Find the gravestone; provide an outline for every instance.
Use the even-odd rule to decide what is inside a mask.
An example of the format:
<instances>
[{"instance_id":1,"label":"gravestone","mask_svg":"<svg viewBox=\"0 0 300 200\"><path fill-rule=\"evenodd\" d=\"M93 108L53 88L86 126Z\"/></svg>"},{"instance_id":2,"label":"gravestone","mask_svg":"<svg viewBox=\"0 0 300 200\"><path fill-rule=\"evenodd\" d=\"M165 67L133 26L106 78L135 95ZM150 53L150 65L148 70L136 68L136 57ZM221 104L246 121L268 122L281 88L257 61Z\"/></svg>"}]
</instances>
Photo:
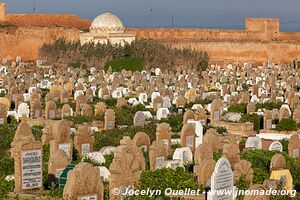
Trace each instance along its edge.
<instances>
[{"instance_id":1,"label":"gravestone","mask_svg":"<svg viewBox=\"0 0 300 200\"><path fill-rule=\"evenodd\" d=\"M134 126L137 126L135 127L139 126L143 127L145 123L146 118L145 117L145 116L142 111L139 111L135 113L134 118Z\"/></svg>"},{"instance_id":2,"label":"gravestone","mask_svg":"<svg viewBox=\"0 0 300 200\"><path fill-rule=\"evenodd\" d=\"M208 200L228 199L233 199L233 195L232 192L221 192L224 191L233 191L233 186L234 188L233 181L233 174L230 163L225 157L221 157L217 162L213 173L211 177L211 191L213 192L208 194Z\"/></svg>"},{"instance_id":3,"label":"gravestone","mask_svg":"<svg viewBox=\"0 0 300 200\"><path fill-rule=\"evenodd\" d=\"M256 149L262 149L262 140L258 137L248 137L245 144L245 148Z\"/></svg>"},{"instance_id":4,"label":"gravestone","mask_svg":"<svg viewBox=\"0 0 300 200\"><path fill-rule=\"evenodd\" d=\"M105 124L104 126L105 130L111 130L115 128L115 114L114 110L110 109L108 109L107 111L106 109L105 116Z\"/></svg>"},{"instance_id":5,"label":"gravestone","mask_svg":"<svg viewBox=\"0 0 300 200\"><path fill-rule=\"evenodd\" d=\"M205 144L209 144L212 148L213 152L217 152L219 148L219 140L218 135L215 129L209 128L211 129L207 130L206 135L205 133L203 143Z\"/></svg>"},{"instance_id":6,"label":"gravestone","mask_svg":"<svg viewBox=\"0 0 300 200\"><path fill-rule=\"evenodd\" d=\"M185 108L186 103L186 99L182 96L178 96L176 99L176 103L175 101L176 105L176 108Z\"/></svg>"},{"instance_id":7,"label":"gravestone","mask_svg":"<svg viewBox=\"0 0 300 200\"><path fill-rule=\"evenodd\" d=\"M96 104L95 107L95 113L96 117L98 115L104 114L106 110L106 104L104 102L100 102Z\"/></svg>"},{"instance_id":8,"label":"gravestone","mask_svg":"<svg viewBox=\"0 0 300 200\"><path fill-rule=\"evenodd\" d=\"M94 114L92 109L90 105L88 104L83 104L82 107L81 111L81 115L84 116L92 117L93 115Z\"/></svg>"},{"instance_id":9,"label":"gravestone","mask_svg":"<svg viewBox=\"0 0 300 200\"><path fill-rule=\"evenodd\" d=\"M286 168L286 162L285 157L281 154L275 154L272 158L270 164L270 171L277 170L281 170L285 168Z\"/></svg>"},{"instance_id":10,"label":"gravestone","mask_svg":"<svg viewBox=\"0 0 300 200\"><path fill-rule=\"evenodd\" d=\"M127 102L125 98L121 97L119 97L117 101L117 105L115 105L119 108L122 108L127 106Z\"/></svg>"},{"instance_id":11,"label":"gravestone","mask_svg":"<svg viewBox=\"0 0 300 200\"><path fill-rule=\"evenodd\" d=\"M269 147L269 151L278 151L282 152L283 151L283 147L281 143L279 141L275 141L271 143Z\"/></svg>"},{"instance_id":12,"label":"gravestone","mask_svg":"<svg viewBox=\"0 0 300 200\"><path fill-rule=\"evenodd\" d=\"M41 142L35 140L35 139L28 124L25 122L21 122L18 127L12 142L10 151L11 155L14 160L15 183L15 187L14 192L18 193L23 193L27 190L42 189L43 185L43 181L42 176L43 178L42 167L42 146Z\"/></svg>"},{"instance_id":13,"label":"gravestone","mask_svg":"<svg viewBox=\"0 0 300 200\"><path fill-rule=\"evenodd\" d=\"M205 159L213 159L213 152L211 146L208 144L202 144L196 148L194 155L194 161L195 165L194 166L194 172L195 174L199 174L200 173L199 171L201 167L202 163Z\"/></svg>"},{"instance_id":14,"label":"gravestone","mask_svg":"<svg viewBox=\"0 0 300 200\"><path fill-rule=\"evenodd\" d=\"M227 158L230 162L230 163L235 164L239 162L240 160L240 154L239 145L236 143L227 143L229 144L225 144L223 148L223 153L222 151L223 156Z\"/></svg>"},{"instance_id":15,"label":"gravestone","mask_svg":"<svg viewBox=\"0 0 300 200\"><path fill-rule=\"evenodd\" d=\"M148 135L146 133L142 132L138 132L138 134L137 132L133 138L133 143L138 147L147 151L147 149L148 151L150 146L151 142L150 144L150 139Z\"/></svg>"},{"instance_id":16,"label":"gravestone","mask_svg":"<svg viewBox=\"0 0 300 200\"><path fill-rule=\"evenodd\" d=\"M61 121L57 121L52 124L50 133L47 134L47 132L42 134L42 140L43 144L47 144L50 143L50 154L56 150L59 149L64 151L67 155L69 160L73 159L72 158L73 141L70 137L70 125L64 120L59 120Z\"/></svg>"},{"instance_id":17,"label":"gravestone","mask_svg":"<svg viewBox=\"0 0 300 200\"><path fill-rule=\"evenodd\" d=\"M195 112L195 120L199 121L203 124L201 125L206 125L206 122L207 118L206 113L204 108L199 107Z\"/></svg>"},{"instance_id":18,"label":"gravestone","mask_svg":"<svg viewBox=\"0 0 300 200\"><path fill-rule=\"evenodd\" d=\"M195 150L195 128L192 124L188 123L183 125L180 136L180 141L181 147L189 147L192 152L196 151Z\"/></svg>"},{"instance_id":19,"label":"gravestone","mask_svg":"<svg viewBox=\"0 0 300 200\"><path fill-rule=\"evenodd\" d=\"M203 126L200 121L190 120L188 120L188 123L193 125L195 129L196 138L195 139L195 148L196 148L201 144L203 143Z\"/></svg>"},{"instance_id":20,"label":"gravestone","mask_svg":"<svg viewBox=\"0 0 300 200\"><path fill-rule=\"evenodd\" d=\"M184 113L183 118L183 124L185 124L189 121L187 120L194 120L195 119L195 115L193 111L192 110L188 110Z\"/></svg>"},{"instance_id":21,"label":"gravestone","mask_svg":"<svg viewBox=\"0 0 300 200\"><path fill-rule=\"evenodd\" d=\"M291 136L289 140L288 149L289 156L293 158L299 158L300 144L300 140L298 135L295 134Z\"/></svg>"},{"instance_id":22,"label":"gravestone","mask_svg":"<svg viewBox=\"0 0 300 200\"><path fill-rule=\"evenodd\" d=\"M46 104L45 113L45 118L48 119L55 119L57 116L57 108L56 104L52 99L50 102L49 100Z\"/></svg>"},{"instance_id":23,"label":"gravestone","mask_svg":"<svg viewBox=\"0 0 300 200\"><path fill-rule=\"evenodd\" d=\"M81 110L82 109L84 105L88 103L88 97L83 95L81 95L77 97L76 100L76 108L75 112L79 115Z\"/></svg>"},{"instance_id":24,"label":"gravestone","mask_svg":"<svg viewBox=\"0 0 300 200\"><path fill-rule=\"evenodd\" d=\"M164 147L164 143L161 141L154 141L150 147L149 153L150 167L151 170L159 169L163 167L164 162L167 158L168 154L168 152Z\"/></svg>"},{"instance_id":25,"label":"gravestone","mask_svg":"<svg viewBox=\"0 0 300 200\"><path fill-rule=\"evenodd\" d=\"M94 134L93 133L90 129L90 127L86 126L82 126L78 127L78 130L74 138L74 144L75 148L79 153L80 155L84 155L88 153L93 151L93 147L95 140Z\"/></svg>"},{"instance_id":26,"label":"gravestone","mask_svg":"<svg viewBox=\"0 0 300 200\"><path fill-rule=\"evenodd\" d=\"M293 179L291 174L289 170L287 169L283 170L274 170L271 172L270 179L279 180L283 188L284 189L288 191L294 190L293 189Z\"/></svg>"},{"instance_id":27,"label":"gravestone","mask_svg":"<svg viewBox=\"0 0 300 200\"><path fill-rule=\"evenodd\" d=\"M138 147L133 144L132 140L128 137L124 137L120 142L120 146L117 147L114 156L113 160L109 168L111 174L109 178L110 199L118 199L116 200L122 199L121 195L124 190L128 187L132 187L138 184L140 172L145 170L145 159L142 152ZM121 192L121 194L115 194L112 192L114 188L118 188Z\"/></svg>"},{"instance_id":28,"label":"gravestone","mask_svg":"<svg viewBox=\"0 0 300 200\"><path fill-rule=\"evenodd\" d=\"M218 99L217 99L213 100L213 101L211 105L211 123L217 122L220 121L222 113L222 104L223 106L222 100Z\"/></svg>"},{"instance_id":29,"label":"gravestone","mask_svg":"<svg viewBox=\"0 0 300 200\"><path fill-rule=\"evenodd\" d=\"M235 182L240 180L240 178L244 178L250 186L251 184L252 186L252 182L254 175L254 171L253 171L251 162L250 162L246 160L240 160L239 162L234 165L234 180Z\"/></svg>"},{"instance_id":30,"label":"gravestone","mask_svg":"<svg viewBox=\"0 0 300 200\"><path fill-rule=\"evenodd\" d=\"M171 150L171 134L172 134L170 125L167 123L162 123L157 125L156 134L156 141L162 141L164 143L164 147L169 153L170 156Z\"/></svg>"},{"instance_id":31,"label":"gravestone","mask_svg":"<svg viewBox=\"0 0 300 200\"><path fill-rule=\"evenodd\" d=\"M161 96L156 96L153 101L153 109L157 110L158 108L162 108L163 104L163 100Z\"/></svg>"},{"instance_id":32,"label":"gravestone","mask_svg":"<svg viewBox=\"0 0 300 200\"><path fill-rule=\"evenodd\" d=\"M68 104L64 104L61 110L61 116L62 120L63 118L73 116L73 111L70 105Z\"/></svg>"},{"instance_id":33,"label":"gravestone","mask_svg":"<svg viewBox=\"0 0 300 200\"><path fill-rule=\"evenodd\" d=\"M70 161L67 156L65 152L62 150L57 149L51 154L48 162L48 185L51 186L52 181L57 187L59 184L59 178L64 169L66 168L69 163L70 165Z\"/></svg>"},{"instance_id":34,"label":"gravestone","mask_svg":"<svg viewBox=\"0 0 300 200\"><path fill-rule=\"evenodd\" d=\"M265 111L264 116L264 129L272 129L272 115L271 111L267 111L269 110Z\"/></svg>"},{"instance_id":35,"label":"gravestone","mask_svg":"<svg viewBox=\"0 0 300 200\"><path fill-rule=\"evenodd\" d=\"M201 185L205 187L209 185L210 185L211 177L214 171L216 163L216 161L211 158L207 158L203 160L201 165L199 165L196 171L197 172L193 172L197 175L197 180L199 185Z\"/></svg>"},{"instance_id":36,"label":"gravestone","mask_svg":"<svg viewBox=\"0 0 300 200\"><path fill-rule=\"evenodd\" d=\"M170 112L168 108L158 108L156 112L156 118L157 120L161 120L163 118L167 118Z\"/></svg>"},{"instance_id":37,"label":"gravestone","mask_svg":"<svg viewBox=\"0 0 300 200\"><path fill-rule=\"evenodd\" d=\"M104 193L104 187L102 179L100 177L100 171L95 166L94 168L92 164L82 162L77 165L71 170L68 172L67 177L67 181L65 186L63 190L63 198L65 199L92 200L103 199Z\"/></svg>"},{"instance_id":38,"label":"gravestone","mask_svg":"<svg viewBox=\"0 0 300 200\"><path fill-rule=\"evenodd\" d=\"M36 119L34 118L38 118L42 116L42 107L39 99L34 99L30 105L30 109L31 107L30 112L31 118Z\"/></svg>"},{"instance_id":39,"label":"gravestone","mask_svg":"<svg viewBox=\"0 0 300 200\"><path fill-rule=\"evenodd\" d=\"M182 147L180 148L176 148L174 153L173 156L173 160L179 160L184 164L192 163L193 161L193 154L189 147Z\"/></svg>"}]
</instances>

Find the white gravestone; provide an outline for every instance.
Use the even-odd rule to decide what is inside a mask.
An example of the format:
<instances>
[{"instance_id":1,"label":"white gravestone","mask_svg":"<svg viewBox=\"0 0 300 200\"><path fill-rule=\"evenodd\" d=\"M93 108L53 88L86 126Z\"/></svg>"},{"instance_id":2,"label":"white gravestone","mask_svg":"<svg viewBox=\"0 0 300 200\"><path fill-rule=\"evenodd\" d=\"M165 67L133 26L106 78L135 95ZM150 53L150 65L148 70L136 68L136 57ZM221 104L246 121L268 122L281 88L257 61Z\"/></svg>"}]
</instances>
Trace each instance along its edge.
<instances>
[{"instance_id":1,"label":"white gravestone","mask_svg":"<svg viewBox=\"0 0 300 200\"><path fill-rule=\"evenodd\" d=\"M188 163L193 162L193 155L189 147L183 147L181 148L176 148L174 153L173 156L173 160L179 160L183 163Z\"/></svg>"},{"instance_id":2,"label":"white gravestone","mask_svg":"<svg viewBox=\"0 0 300 200\"><path fill-rule=\"evenodd\" d=\"M278 151L282 152L283 151L283 147L281 143L277 141L275 141L272 143L271 144L269 147L269 151Z\"/></svg>"},{"instance_id":3,"label":"white gravestone","mask_svg":"<svg viewBox=\"0 0 300 200\"><path fill-rule=\"evenodd\" d=\"M263 149L262 148L262 140L258 137L248 137L247 141L246 139L245 148Z\"/></svg>"},{"instance_id":4,"label":"white gravestone","mask_svg":"<svg viewBox=\"0 0 300 200\"><path fill-rule=\"evenodd\" d=\"M208 195L208 200L230 200L234 199L233 194L232 195L233 190L234 190L233 179L233 174L230 163L227 158L223 157L221 157L217 162L213 173L211 177L211 191ZM232 191L231 193L227 191ZM228 192L228 193L224 193L226 192Z\"/></svg>"}]
</instances>

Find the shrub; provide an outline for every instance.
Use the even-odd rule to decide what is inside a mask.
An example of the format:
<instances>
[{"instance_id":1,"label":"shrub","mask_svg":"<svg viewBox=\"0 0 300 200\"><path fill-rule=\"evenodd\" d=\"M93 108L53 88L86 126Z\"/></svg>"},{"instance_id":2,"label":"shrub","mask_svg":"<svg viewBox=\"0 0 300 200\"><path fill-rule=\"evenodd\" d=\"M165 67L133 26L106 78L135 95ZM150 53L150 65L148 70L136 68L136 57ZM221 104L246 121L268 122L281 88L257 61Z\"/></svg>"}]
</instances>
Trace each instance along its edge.
<instances>
[{"instance_id":1,"label":"shrub","mask_svg":"<svg viewBox=\"0 0 300 200\"><path fill-rule=\"evenodd\" d=\"M234 105L230 105L228 108L228 112L236 112L240 113L245 114L247 110L247 105L245 104L232 104Z\"/></svg>"},{"instance_id":2,"label":"shrub","mask_svg":"<svg viewBox=\"0 0 300 200\"><path fill-rule=\"evenodd\" d=\"M294 131L298 129L295 121L291 118L287 118L280 120L277 126L276 125L276 130L279 131Z\"/></svg>"},{"instance_id":3,"label":"shrub","mask_svg":"<svg viewBox=\"0 0 300 200\"><path fill-rule=\"evenodd\" d=\"M122 69L133 71L142 71L144 67L144 62L143 58L135 57L131 57L127 58L122 58L114 60L109 61L105 64L104 69L106 71L108 70L111 65L111 67L113 72L118 72L124 70Z\"/></svg>"},{"instance_id":4,"label":"shrub","mask_svg":"<svg viewBox=\"0 0 300 200\"><path fill-rule=\"evenodd\" d=\"M158 190L162 191L162 195L159 195L159 197L163 197L164 191L168 188L172 188L170 189L176 190L188 188L195 189L200 189L197 183L193 174L191 173L186 172L184 168L177 167L176 170L169 168L160 169L152 171L145 171L141 173L141 176L140 181L137 187L138 189L143 190L147 190L148 188L151 190Z\"/></svg>"}]
</instances>

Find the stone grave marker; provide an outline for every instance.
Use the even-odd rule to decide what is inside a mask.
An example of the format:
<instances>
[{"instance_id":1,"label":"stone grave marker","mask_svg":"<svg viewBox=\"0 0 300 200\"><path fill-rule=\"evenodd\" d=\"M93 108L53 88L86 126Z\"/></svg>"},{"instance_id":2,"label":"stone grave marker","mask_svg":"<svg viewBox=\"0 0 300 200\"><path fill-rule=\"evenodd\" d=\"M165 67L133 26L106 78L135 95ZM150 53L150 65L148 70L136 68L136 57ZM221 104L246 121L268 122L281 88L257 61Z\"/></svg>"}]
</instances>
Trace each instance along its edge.
<instances>
[{"instance_id":1,"label":"stone grave marker","mask_svg":"<svg viewBox=\"0 0 300 200\"><path fill-rule=\"evenodd\" d=\"M289 156L293 158L299 158L300 144L300 140L298 135L295 134L291 136L289 140L288 149Z\"/></svg>"},{"instance_id":2,"label":"stone grave marker","mask_svg":"<svg viewBox=\"0 0 300 200\"><path fill-rule=\"evenodd\" d=\"M278 151L282 152L283 151L283 147L281 143L279 141L275 141L271 143L269 147L269 151Z\"/></svg>"},{"instance_id":3,"label":"stone grave marker","mask_svg":"<svg viewBox=\"0 0 300 200\"><path fill-rule=\"evenodd\" d=\"M181 147L189 147L192 152L196 151L195 150L195 136L196 136L195 132L195 128L192 124L188 123L182 127L182 128L180 136L180 141Z\"/></svg>"},{"instance_id":4,"label":"stone grave marker","mask_svg":"<svg viewBox=\"0 0 300 200\"><path fill-rule=\"evenodd\" d=\"M163 167L164 162L167 158L168 154L168 152L164 147L164 143L161 141L154 141L150 147L149 153L150 167L151 170L159 169Z\"/></svg>"},{"instance_id":5,"label":"stone grave marker","mask_svg":"<svg viewBox=\"0 0 300 200\"><path fill-rule=\"evenodd\" d=\"M109 168L111 174L109 178L110 199L123 199L122 194L126 188L133 187L138 183L139 179L140 172L145 170L145 159L142 152L138 147L133 144L132 140L128 137L124 137L120 142L120 146L116 147L116 152L115 150L114 158ZM115 188L118 188L122 193L117 195L111 191Z\"/></svg>"},{"instance_id":6,"label":"stone grave marker","mask_svg":"<svg viewBox=\"0 0 300 200\"><path fill-rule=\"evenodd\" d=\"M67 156L65 152L62 150L57 149L51 154L48 162L48 185L51 186L52 181L57 187L59 184L59 178L64 169L66 168L69 163L70 165L70 161Z\"/></svg>"},{"instance_id":7,"label":"stone grave marker","mask_svg":"<svg viewBox=\"0 0 300 200\"><path fill-rule=\"evenodd\" d=\"M235 182L239 180L240 180L241 177L245 178L245 179L249 185L252 185L252 181L254 176L254 171L253 171L251 162L250 162L246 160L240 160L239 162L234 165L234 180Z\"/></svg>"},{"instance_id":8,"label":"stone grave marker","mask_svg":"<svg viewBox=\"0 0 300 200\"><path fill-rule=\"evenodd\" d=\"M82 126L78 127L78 130L74 138L74 144L75 148L79 153L80 155L84 155L88 153L93 151L93 147L95 140L94 134L93 133L90 129L90 127L86 126Z\"/></svg>"},{"instance_id":9,"label":"stone grave marker","mask_svg":"<svg viewBox=\"0 0 300 200\"><path fill-rule=\"evenodd\" d=\"M14 160L15 183L15 187L14 192L18 193L18 194L27 192L25 191L27 190L42 189L43 185L43 181L42 176L43 178L42 167L42 146L41 142L35 140L35 139L28 124L25 122L21 122L18 127L15 135L11 145L10 153Z\"/></svg>"},{"instance_id":10,"label":"stone grave marker","mask_svg":"<svg viewBox=\"0 0 300 200\"><path fill-rule=\"evenodd\" d=\"M105 124L104 126L105 130L110 130L115 128L115 114L114 110L110 109L108 109L107 111L106 109L105 116Z\"/></svg>"},{"instance_id":11,"label":"stone grave marker","mask_svg":"<svg viewBox=\"0 0 300 200\"><path fill-rule=\"evenodd\" d=\"M142 132L138 132L138 134L137 132L133 138L133 143L138 147L145 150L149 150L150 145L151 143L150 144L150 139L148 135L146 133Z\"/></svg>"},{"instance_id":12,"label":"stone grave marker","mask_svg":"<svg viewBox=\"0 0 300 200\"><path fill-rule=\"evenodd\" d=\"M91 164L83 162L81 162L68 172L66 185L65 186L63 192L63 199L67 199L90 200L99 200L103 199L104 193L104 187L102 179L100 177L100 173L99 169L95 167Z\"/></svg>"},{"instance_id":13,"label":"stone grave marker","mask_svg":"<svg viewBox=\"0 0 300 200\"><path fill-rule=\"evenodd\" d=\"M70 125L65 120L61 120L59 121L55 121L55 123L51 125L52 130L48 128L48 131L44 133L43 132L42 139L43 144L47 144L50 143L50 153L51 153L58 149L63 150L67 155L69 160L73 159L72 158L73 141L72 140L70 137Z\"/></svg>"},{"instance_id":14,"label":"stone grave marker","mask_svg":"<svg viewBox=\"0 0 300 200\"><path fill-rule=\"evenodd\" d=\"M139 111L135 113L134 118L134 126L139 126L143 127L145 123L146 118L145 117L145 116L142 111Z\"/></svg>"},{"instance_id":15,"label":"stone grave marker","mask_svg":"<svg viewBox=\"0 0 300 200\"><path fill-rule=\"evenodd\" d=\"M262 140L258 137L248 137L245 144L245 148L256 149L262 149Z\"/></svg>"},{"instance_id":16,"label":"stone grave marker","mask_svg":"<svg viewBox=\"0 0 300 200\"><path fill-rule=\"evenodd\" d=\"M183 164L192 163L193 161L193 154L189 147L182 147L180 148L176 148L174 153L173 156L173 160L181 160L179 161L183 163Z\"/></svg>"},{"instance_id":17,"label":"stone grave marker","mask_svg":"<svg viewBox=\"0 0 300 200\"><path fill-rule=\"evenodd\" d=\"M46 104L45 113L45 118L48 119L55 119L57 116L57 108L56 104L52 99L50 102L49 100Z\"/></svg>"},{"instance_id":18,"label":"stone grave marker","mask_svg":"<svg viewBox=\"0 0 300 200\"><path fill-rule=\"evenodd\" d=\"M156 141L162 141L164 143L164 147L169 153L170 156L171 150L171 134L172 134L170 125L167 123L162 123L157 125L156 134Z\"/></svg>"},{"instance_id":19,"label":"stone grave marker","mask_svg":"<svg viewBox=\"0 0 300 200\"><path fill-rule=\"evenodd\" d=\"M234 188L233 181L233 174L230 163L225 157L221 157L217 162L213 173L211 177L211 191L213 191L214 192L208 194L208 200L227 199L233 199L233 194L231 193L220 192L221 191L233 191L233 186ZM220 191L218 192L215 191Z\"/></svg>"}]
</instances>

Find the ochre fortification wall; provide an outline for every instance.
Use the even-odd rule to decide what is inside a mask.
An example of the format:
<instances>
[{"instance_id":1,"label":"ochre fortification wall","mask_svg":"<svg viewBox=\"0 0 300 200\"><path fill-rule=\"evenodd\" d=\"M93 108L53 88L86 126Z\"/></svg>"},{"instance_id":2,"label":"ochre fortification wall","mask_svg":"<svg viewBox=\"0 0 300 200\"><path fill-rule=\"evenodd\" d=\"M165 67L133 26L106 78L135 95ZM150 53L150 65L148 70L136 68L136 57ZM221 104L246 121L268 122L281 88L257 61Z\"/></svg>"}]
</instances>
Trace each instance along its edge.
<instances>
[{"instance_id":1,"label":"ochre fortification wall","mask_svg":"<svg viewBox=\"0 0 300 200\"><path fill-rule=\"evenodd\" d=\"M10 24L12 24L16 26L26 26L53 27L57 27L76 28L82 30L88 30L91 23L90 20L80 19L78 16L74 15L64 15L44 14L7 14L6 17L6 22Z\"/></svg>"},{"instance_id":2,"label":"ochre fortification wall","mask_svg":"<svg viewBox=\"0 0 300 200\"><path fill-rule=\"evenodd\" d=\"M201 51L207 51L209 55L211 63L218 63L220 64L236 62L242 63L245 62L250 62L256 64L262 64L270 60L277 63L289 63L296 58L300 60L300 33L293 33L264 30L257 31L245 30L247 31L239 30L214 30L192 29L167 29L163 28L159 29L145 29L137 28L139 29L132 28L125 31L135 33L137 38L147 38L157 40L166 44L172 47L181 48L190 48Z\"/></svg>"},{"instance_id":3,"label":"ochre fortification wall","mask_svg":"<svg viewBox=\"0 0 300 200\"><path fill-rule=\"evenodd\" d=\"M26 60L33 60L37 58L39 48L45 43L50 43L54 41L60 37L64 37L69 40L79 40L78 30L73 28L73 29L64 28L56 27L36 27L32 28L26 27L12 27L8 28L0 28L0 59L7 56L10 60L14 60L16 56L20 56Z\"/></svg>"},{"instance_id":4,"label":"ochre fortification wall","mask_svg":"<svg viewBox=\"0 0 300 200\"><path fill-rule=\"evenodd\" d=\"M280 32L280 23L279 19L258 18L247 18L245 22L245 30L217 30L195 29L143 28L128 28L125 32L135 33L137 38L145 38L157 40L172 47L181 48L190 48L201 51L207 51L209 55L211 63L217 63L248 62L261 64L269 60L280 63L289 63L296 58L300 61L300 32L296 33ZM12 59L19 55L25 60L32 60L37 58L38 48L43 44L52 42L60 37L64 37L70 40L78 40L80 36L79 29L88 29L92 21L81 19L75 15L59 15L37 14L6 14L6 3L0 3L0 24L7 23L15 25L16 27L0 28L0 58L5 57Z\"/></svg>"},{"instance_id":5,"label":"ochre fortification wall","mask_svg":"<svg viewBox=\"0 0 300 200\"><path fill-rule=\"evenodd\" d=\"M88 30L91 23L91 21L87 19L82 19L78 16L76 15L64 14L7 14L6 11L6 4L0 2L0 23L5 24L9 24L17 26L21 26L23 27L25 26L30 27L34 26L45 27L57 27L76 28L82 30Z\"/></svg>"}]
</instances>

